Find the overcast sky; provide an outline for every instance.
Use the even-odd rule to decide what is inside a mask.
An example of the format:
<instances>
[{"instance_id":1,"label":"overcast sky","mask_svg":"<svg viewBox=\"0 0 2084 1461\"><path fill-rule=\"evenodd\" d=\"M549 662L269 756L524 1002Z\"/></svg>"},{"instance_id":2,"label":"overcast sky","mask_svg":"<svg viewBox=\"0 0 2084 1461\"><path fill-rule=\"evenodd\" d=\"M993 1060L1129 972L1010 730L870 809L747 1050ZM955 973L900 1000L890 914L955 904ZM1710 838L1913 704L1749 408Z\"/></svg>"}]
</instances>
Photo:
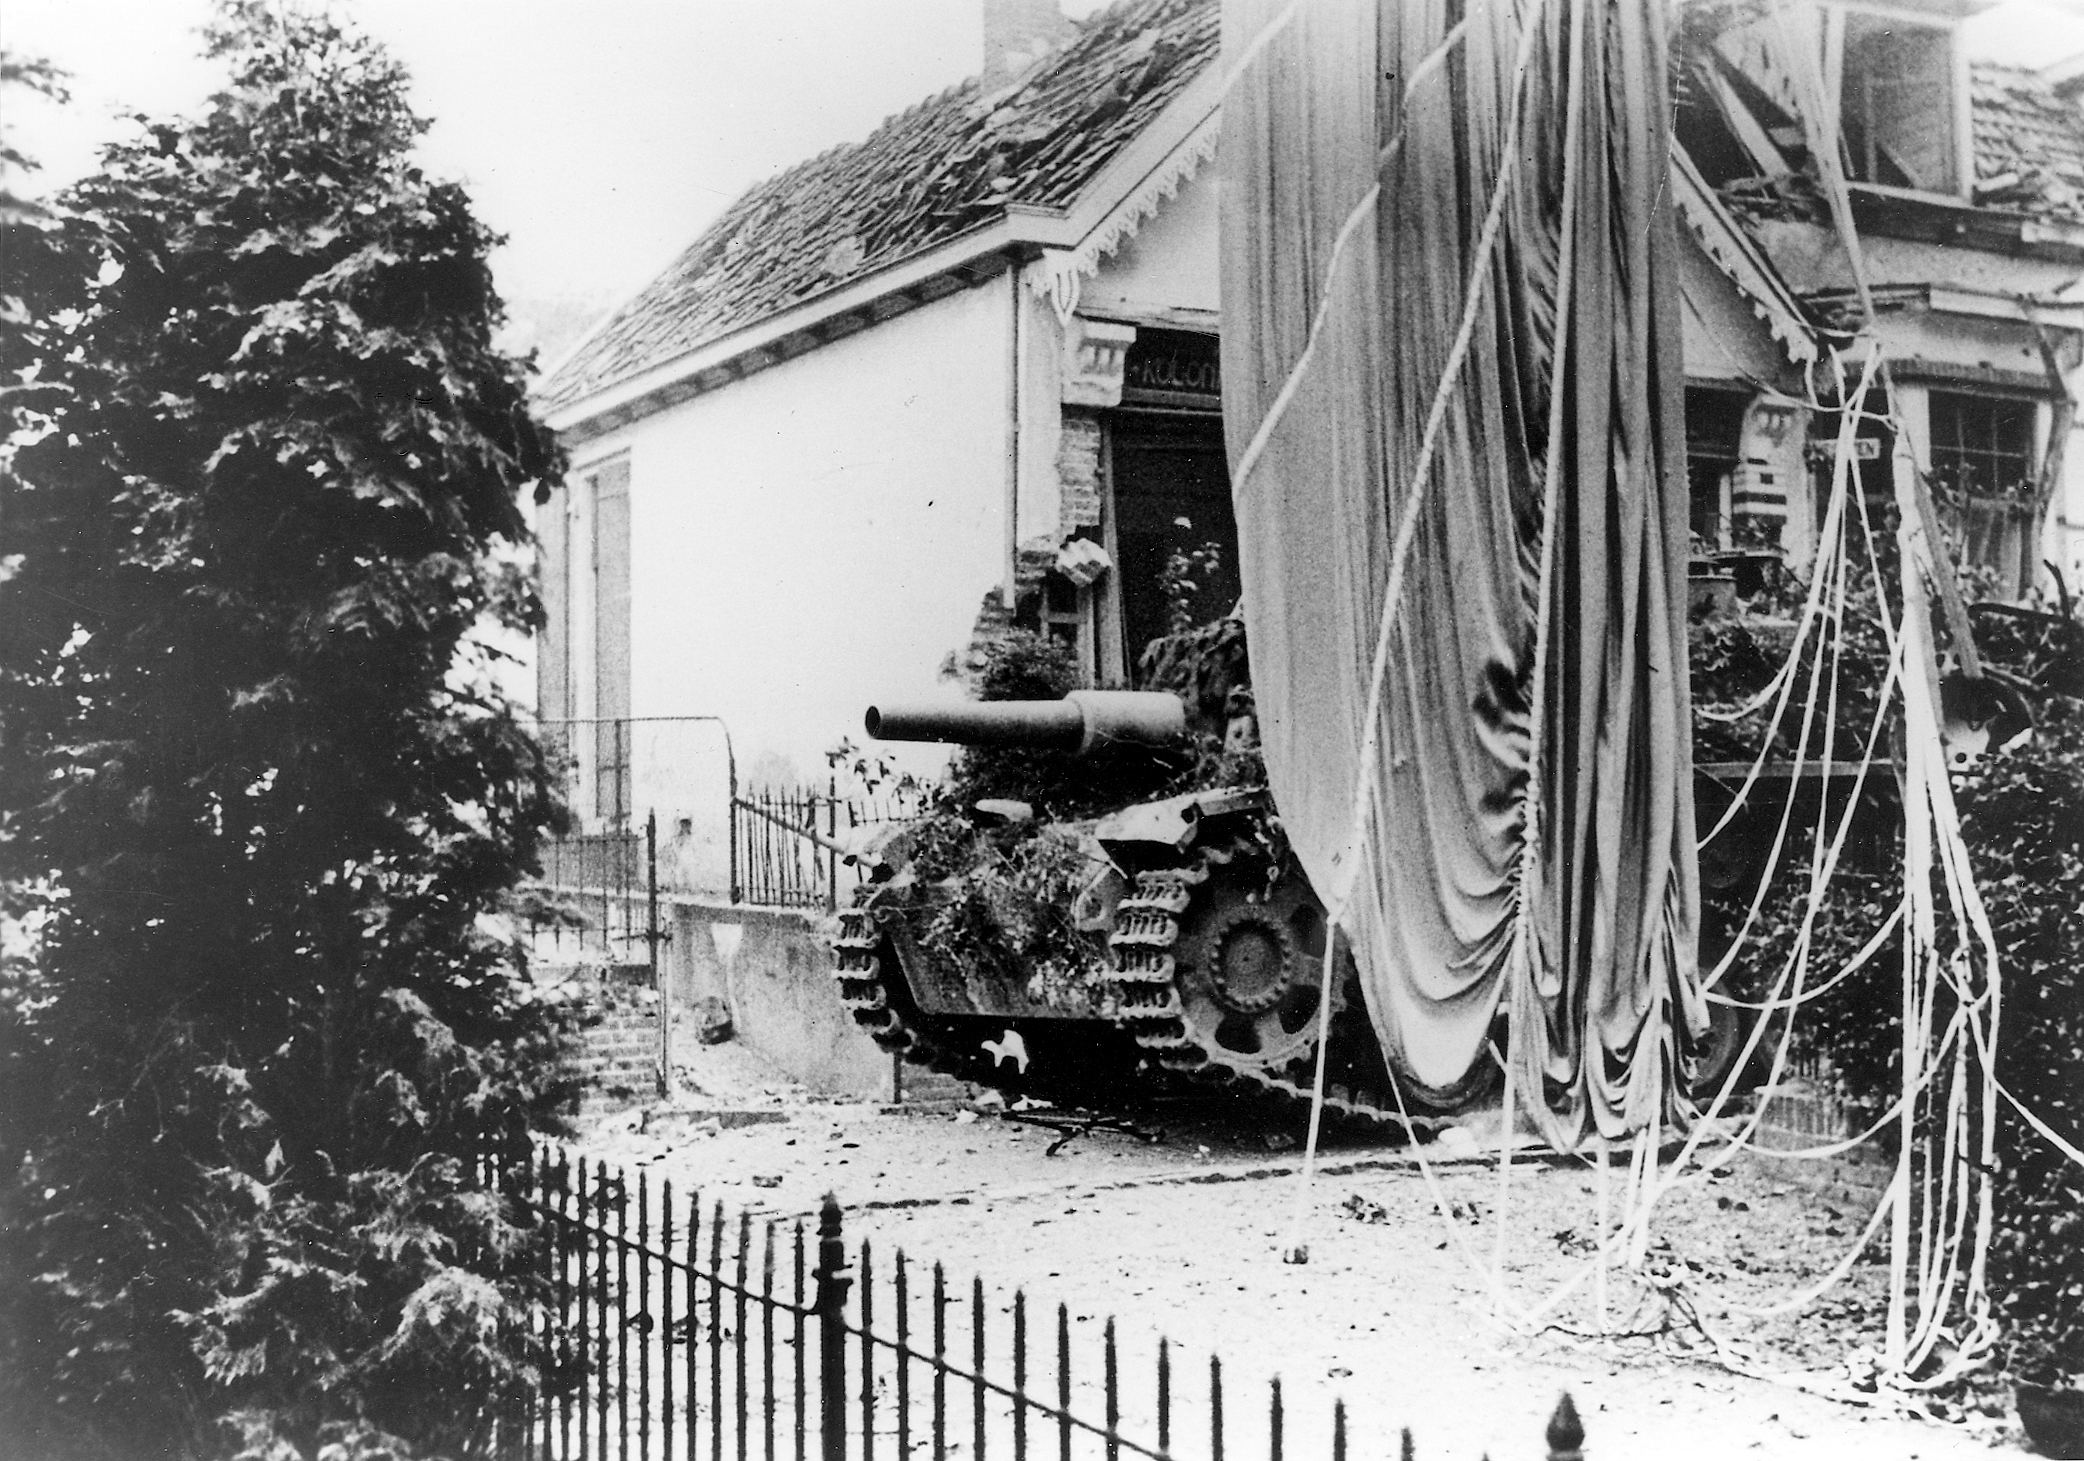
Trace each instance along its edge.
<instances>
[{"instance_id":1,"label":"overcast sky","mask_svg":"<svg viewBox=\"0 0 2084 1461\"><path fill-rule=\"evenodd\" d=\"M468 183L481 217L511 240L495 263L503 290L524 307L563 300L611 301L632 292L660 269L750 183L834 144L863 137L881 118L976 72L981 48L980 0L341 0L339 8L384 42L411 70L416 106L435 121L423 147L433 170ZM0 0L0 44L17 53L45 56L72 73L73 103L63 109L9 96L9 129L45 167L31 185L39 190L85 173L127 113L195 110L219 79L216 69L197 55L210 0ZM1072 14L1090 13L1097 0L1073 0Z\"/></svg>"},{"instance_id":2,"label":"overcast sky","mask_svg":"<svg viewBox=\"0 0 2084 1461\"><path fill-rule=\"evenodd\" d=\"M614 301L640 287L749 184L835 143L861 138L882 118L976 71L981 47L980 0L340 0L339 8L385 42L412 72L417 107L436 122L424 145L432 170L467 182L482 218L511 238L495 265L504 291L524 309ZM44 56L73 73L73 103L64 110L9 96L9 130L45 164L40 186L82 175L128 112L193 111L215 85L216 71L196 55L209 0L0 0L0 44L19 53ZM2084 0L2007 0L1970 23L1974 51L2043 66L2084 49ZM1068 0L1070 14L1090 14L1099 0Z\"/></svg>"}]
</instances>

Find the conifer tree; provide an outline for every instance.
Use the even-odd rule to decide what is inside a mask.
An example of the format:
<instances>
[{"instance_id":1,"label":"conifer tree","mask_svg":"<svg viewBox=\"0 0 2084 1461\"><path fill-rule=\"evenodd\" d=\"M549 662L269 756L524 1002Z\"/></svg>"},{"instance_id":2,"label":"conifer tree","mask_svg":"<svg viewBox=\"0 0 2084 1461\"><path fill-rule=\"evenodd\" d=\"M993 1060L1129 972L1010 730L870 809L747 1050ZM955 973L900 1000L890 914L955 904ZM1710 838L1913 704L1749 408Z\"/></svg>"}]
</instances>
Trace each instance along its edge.
<instances>
[{"instance_id":1,"label":"conifer tree","mask_svg":"<svg viewBox=\"0 0 2084 1461\"><path fill-rule=\"evenodd\" d=\"M522 365L498 350L488 234L459 188L422 176L404 74L377 46L318 13L226 0L209 37L230 81L199 118L145 126L40 220L9 354L15 439L0 514L0 880L39 906L34 956L7 966L0 1012L0 1454L97 1456L469 1454L484 1441L484 1405L532 1376L523 1320L531 1296L529 1231L470 1181L480 1152L515 1154L569 1102L557 1012L533 997L511 922L516 888L556 812L543 752L495 684L493 640L537 622L521 494L545 495L563 466L554 438L529 412Z\"/></svg>"}]
</instances>

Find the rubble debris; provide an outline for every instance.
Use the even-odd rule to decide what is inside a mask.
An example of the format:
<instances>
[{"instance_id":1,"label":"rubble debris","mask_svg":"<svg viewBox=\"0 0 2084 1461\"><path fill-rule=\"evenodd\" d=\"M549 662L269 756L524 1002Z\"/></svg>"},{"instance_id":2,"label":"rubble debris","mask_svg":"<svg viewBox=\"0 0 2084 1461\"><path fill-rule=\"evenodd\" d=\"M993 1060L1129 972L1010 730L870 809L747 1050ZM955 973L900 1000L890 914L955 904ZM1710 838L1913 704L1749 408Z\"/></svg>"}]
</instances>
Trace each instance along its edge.
<instances>
[{"instance_id":1,"label":"rubble debris","mask_svg":"<svg viewBox=\"0 0 2084 1461\"><path fill-rule=\"evenodd\" d=\"M735 1032L730 1012L722 999L711 996L700 1000L696 1006L696 1025L698 1042L703 1045L717 1045L731 1040Z\"/></svg>"}]
</instances>

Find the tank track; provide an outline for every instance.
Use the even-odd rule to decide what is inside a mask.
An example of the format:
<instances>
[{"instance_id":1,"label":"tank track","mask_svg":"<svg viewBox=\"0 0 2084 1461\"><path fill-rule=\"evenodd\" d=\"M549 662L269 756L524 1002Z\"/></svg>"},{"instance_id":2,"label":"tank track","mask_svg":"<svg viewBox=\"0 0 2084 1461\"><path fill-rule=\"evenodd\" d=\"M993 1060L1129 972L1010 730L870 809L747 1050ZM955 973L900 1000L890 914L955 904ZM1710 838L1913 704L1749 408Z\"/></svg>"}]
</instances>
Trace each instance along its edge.
<instances>
[{"instance_id":1,"label":"tank track","mask_svg":"<svg viewBox=\"0 0 2084 1461\"><path fill-rule=\"evenodd\" d=\"M884 961L895 957L868 907L857 906L838 910L840 929L833 941L835 973L842 1001L854 1021L883 1049L932 1070L966 1080L979 1081L983 1059L933 1037L914 1011L909 1019L896 1008L889 982L896 974L884 968Z\"/></svg>"},{"instance_id":2,"label":"tank track","mask_svg":"<svg viewBox=\"0 0 2084 1461\"><path fill-rule=\"evenodd\" d=\"M1118 973L1112 996L1118 1015L1156 1065L1184 1079L1257 1098L1289 1114L1306 1116L1313 1102L1314 1052L1277 1067L1251 1065L1228 1059L1199 1040L1188 1025L1177 988L1178 971L1173 951L1180 938L1181 918L1211 874L1204 863L1139 873L1132 893L1119 904L1111 941ZM1387 1085L1356 1087L1327 1080L1325 1102L1326 1117L1347 1129L1429 1135L1452 1123L1454 1118L1412 1109L1408 1124L1398 1110L1395 1093ZM1375 1039L1364 1011L1350 1003L1334 1007L1331 1037L1335 1048L1345 1039Z\"/></svg>"},{"instance_id":3,"label":"tank track","mask_svg":"<svg viewBox=\"0 0 2084 1461\"><path fill-rule=\"evenodd\" d=\"M974 1084L998 1089L1010 1097L1037 1096L1060 1104L1092 1106L1129 1095L1136 1082L1137 1048L1108 1024L1096 1021L1021 1022L989 1016L946 1017L925 1014L915 1007L892 946L870 908L858 905L838 911L840 929L833 941L836 980L843 1005L876 1044L914 1064ZM1022 1027L1031 1060L1024 1071L987 1053L980 1039Z\"/></svg>"}]
</instances>

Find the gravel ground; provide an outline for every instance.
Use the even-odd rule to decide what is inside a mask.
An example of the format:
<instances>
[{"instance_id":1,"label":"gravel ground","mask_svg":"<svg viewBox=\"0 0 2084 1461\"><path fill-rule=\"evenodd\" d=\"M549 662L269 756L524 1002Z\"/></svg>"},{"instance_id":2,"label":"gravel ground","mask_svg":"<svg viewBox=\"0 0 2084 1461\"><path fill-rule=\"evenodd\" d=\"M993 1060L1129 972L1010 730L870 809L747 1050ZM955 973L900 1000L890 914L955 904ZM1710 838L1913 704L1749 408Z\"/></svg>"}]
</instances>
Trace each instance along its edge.
<instances>
[{"instance_id":1,"label":"gravel ground","mask_svg":"<svg viewBox=\"0 0 2084 1461\"><path fill-rule=\"evenodd\" d=\"M1494 1320L1489 1282L1499 1197L1496 1161L1465 1157L1435 1167L1445 1219L1411 1153L1350 1141L1328 1145L1303 1212L1309 1262L1284 1264L1279 1252L1299 1185L1292 1139L1222 1114L1186 1110L1071 1135L1032 1123L1061 1113L929 1113L805 1099L726 1053L729 1101L688 1100L696 1115L625 1113L591 1121L578 1150L759 1215L810 1216L827 1189L847 1208L848 1234L872 1239L885 1267L896 1248L917 1264L941 1263L963 1291L977 1274L999 1312L1023 1289L1032 1316L1064 1304L1077 1346L1115 1316L1126 1376L1148 1371L1161 1333L1171 1339L1182 1386L1198 1390L1210 1351L1223 1356L1232 1425L1263 1448L1266 1380L1283 1378L1293 1457L1320 1454L1334 1394L1350 1405L1355 1458L1394 1455L1398 1429L1409 1426L1420 1460L1540 1457L1542 1426L1562 1390L1577 1399L1597 1461L1681 1457L1947 1458L2023 1452L2008 1413L1924 1419L1850 1389L1846 1359L1878 1331L1878 1247L1816 1305L1767 1321L1730 1312L1728 1302L1767 1303L1826 1273L1857 1242L1868 1215L1746 1167L1671 1197L1656 1228L1649 1268L1677 1277L1701 1324L1686 1322L1642 1282L1618 1272L1609 1280L1608 1327L1631 1337L1600 1339L1589 1281L1553 1310L1547 1329L1513 1328ZM1523 1161L1513 1166L1504 1272L1513 1302L1525 1309L1582 1272L1596 1218L1595 1172L1582 1162ZM1808 1394L1793 1382L1805 1370L1865 1404ZM1739 1374L1717 1360L1708 1330L1741 1362L1776 1379Z\"/></svg>"}]
</instances>

